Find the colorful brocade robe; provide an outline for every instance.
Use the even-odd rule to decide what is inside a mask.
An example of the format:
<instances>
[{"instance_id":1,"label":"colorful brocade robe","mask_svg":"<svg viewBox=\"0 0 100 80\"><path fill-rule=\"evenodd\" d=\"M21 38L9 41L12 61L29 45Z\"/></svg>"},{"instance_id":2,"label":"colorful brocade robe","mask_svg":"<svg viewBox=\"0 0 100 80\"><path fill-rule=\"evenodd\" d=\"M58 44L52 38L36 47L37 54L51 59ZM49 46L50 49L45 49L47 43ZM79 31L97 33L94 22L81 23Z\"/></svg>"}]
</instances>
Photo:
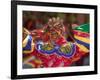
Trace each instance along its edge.
<instances>
[{"instance_id":1,"label":"colorful brocade robe","mask_svg":"<svg viewBox=\"0 0 100 80\"><path fill-rule=\"evenodd\" d=\"M90 38L88 31L86 32L84 29L83 31L76 29L73 30L73 31L76 42L75 43L69 42L64 44L66 45L62 46L57 46L59 45L52 46L45 44L41 41L37 42L38 43L33 43L33 41L31 35L27 35L26 39L23 42L24 46L23 44L23 61L24 65L28 65L32 67L33 68L49 67L69 66L73 64L75 62L81 59L81 58L89 53L89 43L90 41L89 36ZM68 50L63 49L66 47L68 47ZM51 47L48 47L49 46Z\"/></svg>"}]
</instances>

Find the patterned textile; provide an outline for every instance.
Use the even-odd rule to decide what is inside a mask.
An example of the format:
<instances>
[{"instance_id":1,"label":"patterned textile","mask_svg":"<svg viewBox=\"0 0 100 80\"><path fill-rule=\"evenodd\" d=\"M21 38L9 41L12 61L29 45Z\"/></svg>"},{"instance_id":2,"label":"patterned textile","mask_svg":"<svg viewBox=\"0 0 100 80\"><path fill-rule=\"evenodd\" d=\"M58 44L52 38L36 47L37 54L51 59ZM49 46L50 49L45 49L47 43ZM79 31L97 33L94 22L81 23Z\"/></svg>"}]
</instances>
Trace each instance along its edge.
<instances>
[{"instance_id":1,"label":"patterned textile","mask_svg":"<svg viewBox=\"0 0 100 80\"><path fill-rule=\"evenodd\" d=\"M74 44L73 42L66 42L66 40L62 38L61 39L63 40L58 40L58 41L55 45L44 43L41 41L40 41L33 43L32 36L30 35L27 36L25 41L27 41L25 42L27 43L23 42L27 45L23 46L23 66L27 64L28 65L32 67L33 68L51 67L69 66L72 65L72 64L80 59L85 55L89 53L90 40L89 37L90 37L89 34L89 24L85 24L85 25L80 26L76 28L73 31L75 40ZM88 25L88 29L86 28ZM79 29L82 28L84 29ZM29 54L26 54L27 53Z\"/></svg>"}]
</instances>

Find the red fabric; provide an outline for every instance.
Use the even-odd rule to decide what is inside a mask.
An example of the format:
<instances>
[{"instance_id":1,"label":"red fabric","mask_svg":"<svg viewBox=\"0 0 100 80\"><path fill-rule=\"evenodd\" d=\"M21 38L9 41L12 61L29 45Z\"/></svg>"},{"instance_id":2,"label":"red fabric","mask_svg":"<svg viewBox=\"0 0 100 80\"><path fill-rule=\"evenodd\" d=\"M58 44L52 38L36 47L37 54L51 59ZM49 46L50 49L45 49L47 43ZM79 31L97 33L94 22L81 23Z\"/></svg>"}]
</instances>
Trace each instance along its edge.
<instances>
[{"instance_id":1,"label":"red fabric","mask_svg":"<svg viewBox=\"0 0 100 80\"><path fill-rule=\"evenodd\" d=\"M88 37L91 36L87 33L75 30L73 30L73 34L77 35L78 36L84 37Z\"/></svg>"},{"instance_id":2,"label":"red fabric","mask_svg":"<svg viewBox=\"0 0 100 80\"><path fill-rule=\"evenodd\" d=\"M66 43L67 42L64 37L60 37L60 38L56 40L56 44L61 45Z\"/></svg>"}]
</instances>

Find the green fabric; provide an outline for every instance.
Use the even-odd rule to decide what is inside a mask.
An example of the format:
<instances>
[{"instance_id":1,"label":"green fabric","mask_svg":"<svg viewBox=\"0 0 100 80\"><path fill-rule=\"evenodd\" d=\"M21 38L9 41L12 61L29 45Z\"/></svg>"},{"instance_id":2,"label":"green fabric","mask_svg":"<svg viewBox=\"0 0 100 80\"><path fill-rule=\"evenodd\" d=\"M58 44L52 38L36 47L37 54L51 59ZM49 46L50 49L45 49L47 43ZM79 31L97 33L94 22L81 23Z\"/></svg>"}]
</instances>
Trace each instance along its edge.
<instances>
[{"instance_id":1,"label":"green fabric","mask_svg":"<svg viewBox=\"0 0 100 80\"><path fill-rule=\"evenodd\" d=\"M79 30L80 31L89 33L90 31L90 25L88 24L85 24L81 25L75 28L75 30Z\"/></svg>"}]
</instances>

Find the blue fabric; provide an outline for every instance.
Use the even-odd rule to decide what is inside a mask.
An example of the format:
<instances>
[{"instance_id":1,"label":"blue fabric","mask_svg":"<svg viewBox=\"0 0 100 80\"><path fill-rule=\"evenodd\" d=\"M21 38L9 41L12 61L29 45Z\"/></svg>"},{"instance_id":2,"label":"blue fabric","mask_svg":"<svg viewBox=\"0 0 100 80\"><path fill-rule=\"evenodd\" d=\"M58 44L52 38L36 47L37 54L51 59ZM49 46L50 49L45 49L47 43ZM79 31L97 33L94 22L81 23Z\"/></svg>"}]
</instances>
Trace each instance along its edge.
<instances>
[{"instance_id":1,"label":"blue fabric","mask_svg":"<svg viewBox=\"0 0 100 80\"><path fill-rule=\"evenodd\" d=\"M52 50L42 50L42 46L43 44L39 42L40 43L37 43L36 47L38 51L44 54L44 53L49 54L57 53L58 54L62 56L68 57L69 58L75 53L76 49L76 45L75 44L71 44L71 52L67 53L69 54L65 54L62 52L60 52L59 48L60 50L60 46L56 45Z\"/></svg>"},{"instance_id":2,"label":"blue fabric","mask_svg":"<svg viewBox=\"0 0 100 80\"><path fill-rule=\"evenodd\" d=\"M89 49L90 45L89 44L84 42L77 39L75 39L77 43L81 44L82 45L83 45Z\"/></svg>"},{"instance_id":3,"label":"blue fabric","mask_svg":"<svg viewBox=\"0 0 100 80\"><path fill-rule=\"evenodd\" d=\"M29 35L28 41L26 45L23 49L24 50L31 50L32 38L29 34L28 37Z\"/></svg>"}]
</instances>

